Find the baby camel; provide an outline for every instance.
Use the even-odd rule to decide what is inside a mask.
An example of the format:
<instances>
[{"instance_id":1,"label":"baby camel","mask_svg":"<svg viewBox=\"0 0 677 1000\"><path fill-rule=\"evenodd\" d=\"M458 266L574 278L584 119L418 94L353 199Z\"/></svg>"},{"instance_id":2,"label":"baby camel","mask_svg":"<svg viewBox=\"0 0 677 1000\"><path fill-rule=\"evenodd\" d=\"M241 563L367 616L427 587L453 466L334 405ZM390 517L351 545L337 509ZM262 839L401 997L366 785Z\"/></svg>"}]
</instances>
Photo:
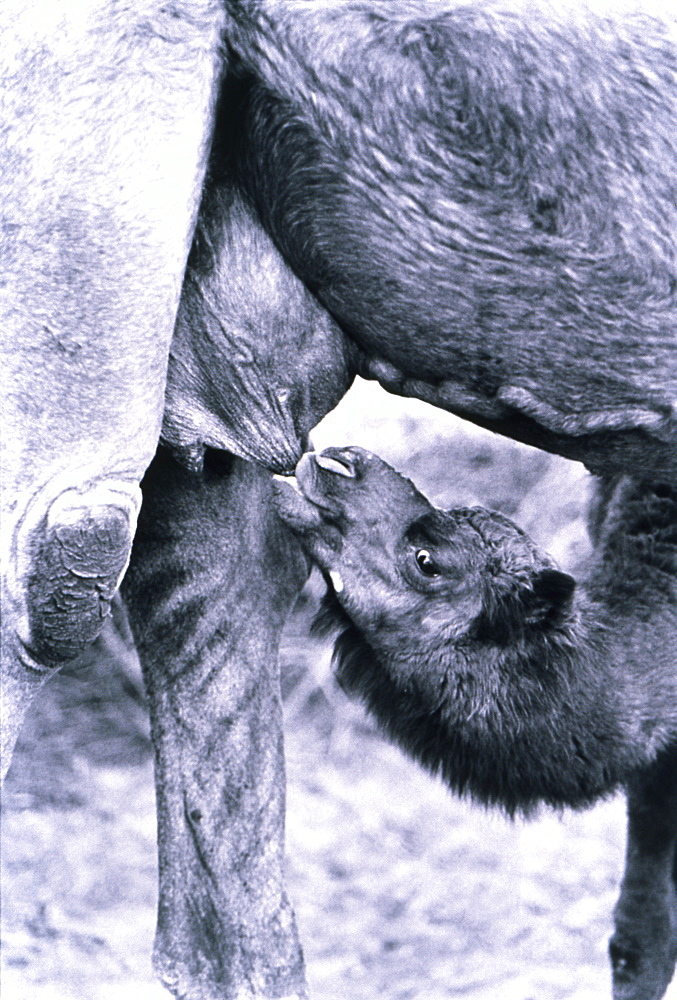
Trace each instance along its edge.
<instances>
[{"instance_id":1,"label":"baby camel","mask_svg":"<svg viewBox=\"0 0 677 1000\"><path fill-rule=\"evenodd\" d=\"M513 813L531 811L538 804L583 806L622 785L627 789L629 804L628 858L611 951L616 999L659 1000L672 977L677 949L677 670L677 489L625 479L602 485L595 520L596 557L586 582L579 587L509 519L482 508L435 509L412 483L375 456L359 448L330 449L303 457L296 470L296 485L278 483L278 511L331 584L317 623L321 629L339 628L334 657L339 683L364 701L389 736L455 790Z\"/></svg>"}]
</instances>

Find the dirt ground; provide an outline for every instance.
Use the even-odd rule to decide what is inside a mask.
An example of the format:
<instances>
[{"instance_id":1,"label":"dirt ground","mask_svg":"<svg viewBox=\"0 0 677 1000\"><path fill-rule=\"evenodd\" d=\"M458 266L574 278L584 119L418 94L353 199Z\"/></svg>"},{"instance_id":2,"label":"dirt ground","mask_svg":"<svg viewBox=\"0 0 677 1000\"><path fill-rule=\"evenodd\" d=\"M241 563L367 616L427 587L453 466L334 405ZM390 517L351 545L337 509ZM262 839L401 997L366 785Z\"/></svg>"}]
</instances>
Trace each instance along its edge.
<instances>
[{"instance_id":1,"label":"dirt ground","mask_svg":"<svg viewBox=\"0 0 677 1000\"><path fill-rule=\"evenodd\" d=\"M287 836L289 884L304 943L313 1000L603 1000L610 995L606 948L623 860L624 804L618 797L582 814L543 814L532 823L512 823L457 799L381 739L360 708L349 703L331 682L328 648L307 636L307 623L320 589L317 579L310 584L287 631L282 650L289 783ZM50 682L28 723L7 782L2 820L2 1000L158 1000L169 995L155 983L150 965L156 895L155 826L151 766L140 674L124 631L111 631L78 668ZM501 441L419 404L393 403L363 386L313 435L316 445L358 443L379 452L414 478L436 502L448 505L477 502L505 511L548 547L564 568L580 571L588 552L583 512L590 485L580 467ZM677 1000L674 982L668 1000Z\"/></svg>"}]
</instances>

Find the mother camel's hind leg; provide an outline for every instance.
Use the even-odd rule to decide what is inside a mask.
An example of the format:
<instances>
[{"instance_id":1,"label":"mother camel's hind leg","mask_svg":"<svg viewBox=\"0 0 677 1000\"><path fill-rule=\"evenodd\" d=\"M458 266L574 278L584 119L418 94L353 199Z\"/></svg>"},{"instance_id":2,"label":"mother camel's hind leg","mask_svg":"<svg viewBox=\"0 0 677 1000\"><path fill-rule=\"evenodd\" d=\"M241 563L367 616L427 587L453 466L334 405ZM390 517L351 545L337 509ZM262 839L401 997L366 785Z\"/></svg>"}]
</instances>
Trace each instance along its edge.
<instances>
[{"instance_id":1,"label":"mother camel's hind leg","mask_svg":"<svg viewBox=\"0 0 677 1000\"><path fill-rule=\"evenodd\" d=\"M0 135L0 376L2 380L2 765L5 772L21 722L33 694L59 664L75 656L100 630L129 557L140 499L139 483L156 447L162 413L167 357L203 176L207 141L211 132L213 95L221 63L219 44L223 11L213 0L180 0L169 5L153 0L119 6L110 1L10 3L0 13L4 57L0 77L0 115L5 126Z\"/></svg>"},{"instance_id":2,"label":"mother camel's hind leg","mask_svg":"<svg viewBox=\"0 0 677 1000\"><path fill-rule=\"evenodd\" d=\"M610 954L613 968L614 1000L660 1000L672 978L677 958L677 745L663 754L653 766L636 775L628 790L628 832L626 862L621 894L615 910L615 931L610 943Z\"/></svg>"},{"instance_id":3,"label":"mother camel's hind leg","mask_svg":"<svg viewBox=\"0 0 677 1000\"><path fill-rule=\"evenodd\" d=\"M615 910L615 930L610 943L614 1000L660 1000L672 978L677 957L677 778L676 707L671 690L677 644L677 490L671 486L626 478L601 480L589 527L596 545L597 562L589 583L611 607L618 637L638 686L635 699L642 706L647 732L654 731L656 757L650 765L636 768L626 783L628 810L626 862L620 897Z\"/></svg>"}]
</instances>

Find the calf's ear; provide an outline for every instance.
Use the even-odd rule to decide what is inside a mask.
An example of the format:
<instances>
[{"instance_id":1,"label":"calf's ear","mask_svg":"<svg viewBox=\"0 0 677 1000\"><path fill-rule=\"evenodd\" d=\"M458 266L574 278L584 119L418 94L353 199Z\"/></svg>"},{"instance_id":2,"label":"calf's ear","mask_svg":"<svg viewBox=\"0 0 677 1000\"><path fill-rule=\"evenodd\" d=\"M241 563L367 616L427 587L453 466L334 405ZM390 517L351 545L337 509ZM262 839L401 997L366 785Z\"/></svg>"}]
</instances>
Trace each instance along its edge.
<instances>
[{"instance_id":1,"label":"calf's ear","mask_svg":"<svg viewBox=\"0 0 677 1000\"><path fill-rule=\"evenodd\" d=\"M530 624L549 625L557 624L564 619L571 609L576 583L575 579L569 575L556 569L547 568L538 572L532 581L531 588L522 593L521 598L526 617L526 622Z\"/></svg>"},{"instance_id":2,"label":"calf's ear","mask_svg":"<svg viewBox=\"0 0 677 1000\"><path fill-rule=\"evenodd\" d=\"M473 635L478 640L501 644L509 644L529 630L537 629L544 631L562 622L570 611L576 584L572 577L555 569L547 568L539 571L532 579L529 585L500 596L491 590L486 594L483 610L474 623Z\"/></svg>"}]
</instances>

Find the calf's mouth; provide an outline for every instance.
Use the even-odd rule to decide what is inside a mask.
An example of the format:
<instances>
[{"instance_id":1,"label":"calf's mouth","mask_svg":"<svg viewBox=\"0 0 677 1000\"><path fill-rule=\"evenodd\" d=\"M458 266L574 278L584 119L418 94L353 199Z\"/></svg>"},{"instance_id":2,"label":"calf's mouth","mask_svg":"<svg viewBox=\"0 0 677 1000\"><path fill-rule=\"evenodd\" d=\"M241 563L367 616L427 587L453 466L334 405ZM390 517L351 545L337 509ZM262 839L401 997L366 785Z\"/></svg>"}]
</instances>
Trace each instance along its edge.
<instances>
[{"instance_id":1,"label":"calf's mouth","mask_svg":"<svg viewBox=\"0 0 677 1000\"><path fill-rule=\"evenodd\" d=\"M309 453L308 456L303 456L297 467L297 471L301 466L305 457L313 457L316 465L324 471L347 478L356 478L358 467L358 452L351 448L329 448L320 453Z\"/></svg>"},{"instance_id":2,"label":"calf's mouth","mask_svg":"<svg viewBox=\"0 0 677 1000\"><path fill-rule=\"evenodd\" d=\"M350 448L340 448L330 447L319 453L311 452L305 453L298 463L293 477L274 475L275 501L279 515L293 530L307 532L320 527L327 522L333 522L342 515L341 493L348 487L348 481L358 479L361 456L361 450Z\"/></svg>"}]
</instances>

